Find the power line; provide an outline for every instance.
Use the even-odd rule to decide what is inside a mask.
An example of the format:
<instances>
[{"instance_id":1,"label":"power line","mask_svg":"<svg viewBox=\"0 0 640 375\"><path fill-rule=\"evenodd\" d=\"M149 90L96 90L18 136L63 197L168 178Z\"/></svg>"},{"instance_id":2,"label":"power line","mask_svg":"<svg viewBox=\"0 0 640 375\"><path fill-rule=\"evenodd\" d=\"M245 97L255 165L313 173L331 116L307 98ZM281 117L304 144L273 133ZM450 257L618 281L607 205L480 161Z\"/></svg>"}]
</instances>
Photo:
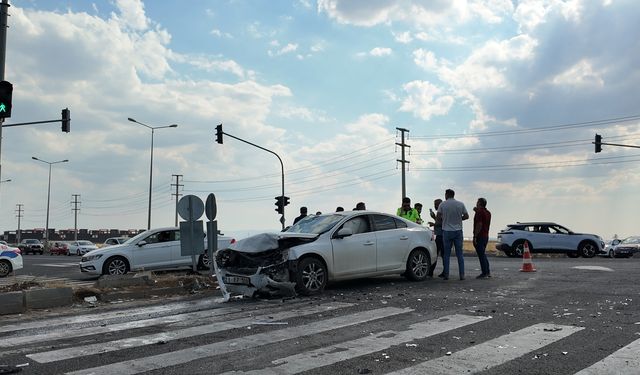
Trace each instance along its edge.
<instances>
[{"instance_id":1,"label":"power line","mask_svg":"<svg viewBox=\"0 0 640 375\"><path fill-rule=\"evenodd\" d=\"M541 127L537 127L525 129L511 130L477 133L467 133L451 134L428 136L413 136L412 139L437 139L452 138L497 136L530 133L553 131L584 127L589 127L607 125L640 120L640 114L631 116L599 120L573 123Z\"/></svg>"}]
</instances>

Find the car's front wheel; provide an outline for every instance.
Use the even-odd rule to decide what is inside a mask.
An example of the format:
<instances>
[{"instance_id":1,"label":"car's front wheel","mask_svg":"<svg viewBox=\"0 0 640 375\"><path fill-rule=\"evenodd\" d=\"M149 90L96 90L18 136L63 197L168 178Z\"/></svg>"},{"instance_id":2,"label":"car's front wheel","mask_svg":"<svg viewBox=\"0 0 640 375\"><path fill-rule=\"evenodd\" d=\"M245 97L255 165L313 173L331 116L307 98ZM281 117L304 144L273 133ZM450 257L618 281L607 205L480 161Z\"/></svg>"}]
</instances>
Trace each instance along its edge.
<instances>
[{"instance_id":1,"label":"car's front wheel","mask_svg":"<svg viewBox=\"0 0 640 375\"><path fill-rule=\"evenodd\" d=\"M5 277L9 275L12 271L12 267L10 262L6 260L0 260L0 277Z\"/></svg>"},{"instance_id":2,"label":"car's front wheel","mask_svg":"<svg viewBox=\"0 0 640 375\"><path fill-rule=\"evenodd\" d=\"M411 252L407 261L405 276L410 280L415 281L421 281L426 279L429 273L430 268L431 264L430 260L429 255L424 249L416 249Z\"/></svg>"},{"instance_id":3,"label":"car's front wheel","mask_svg":"<svg viewBox=\"0 0 640 375\"><path fill-rule=\"evenodd\" d=\"M108 275L123 275L127 273L129 269L129 266L125 258L120 257L114 257L107 260L103 267L103 274Z\"/></svg>"},{"instance_id":4,"label":"car's front wheel","mask_svg":"<svg viewBox=\"0 0 640 375\"><path fill-rule=\"evenodd\" d=\"M198 259L198 269L205 270L209 270L212 265L208 255L208 252L204 252L206 253L200 255Z\"/></svg>"},{"instance_id":5,"label":"car's front wheel","mask_svg":"<svg viewBox=\"0 0 640 375\"><path fill-rule=\"evenodd\" d=\"M591 258L595 256L598 250L596 244L590 241L585 241L579 245L578 252L582 257L587 258Z\"/></svg>"},{"instance_id":6,"label":"car's front wheel","mask_svg":"<svg viewBox=\"0 0 640 375\"><path fill-rule=\"evenodd\" d=\"M315 257L305 257L298 264L296 276L296 287L299 293L303 295L311 295L320 294L324 289L327 283L328 273L325 264L319 259Z\"/></svg>"},{"instance_id":7,"label":"car's front wheel","mask_svg":"<svg viewBox=\"0 0 640 375\"><path fill-rule=\"evenodd\" d=\"M79 249L77 249L76 254L76 256L81 256L81 253Z\"/></svg>"},{"instance_id":8,"label":"car's front wheel","mask_svg":"<svg viewBox=\"0 0 640 375\"><path fill-rule=\"evenodd\" d=\"M519 240L513 243L512 249L513 257L522 257L524 253L524 246L525 240ZM530 242L529 241L528 246L531 253L533 249L533 248Z\"/></svg>"}]
</instances>

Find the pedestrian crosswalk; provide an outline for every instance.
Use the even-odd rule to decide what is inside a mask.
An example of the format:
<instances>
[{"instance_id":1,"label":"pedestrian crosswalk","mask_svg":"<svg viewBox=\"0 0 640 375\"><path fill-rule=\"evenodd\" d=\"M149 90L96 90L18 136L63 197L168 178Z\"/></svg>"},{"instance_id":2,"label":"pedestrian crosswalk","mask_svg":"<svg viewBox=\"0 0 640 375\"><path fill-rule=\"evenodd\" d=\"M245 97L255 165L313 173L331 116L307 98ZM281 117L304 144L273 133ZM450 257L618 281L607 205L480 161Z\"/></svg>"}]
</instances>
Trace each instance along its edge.
<instances>
[{"instance_id":1,"label":"pedestrian crosswalk","mask_svg":"<svg viewBox=\"0 0 640 375\"><path fill-rule=\"evenodd\" d=\"M69 279L71 278L59 277L33 276L28 275L17 275L13 276L10 276L0 279L0 287L14 284L18 284L26 282L35 282L43 284L62 284L74 287L91 287L95 286L95 281L88 281Z\"/></svg>"},{"instance_id":2,"label":"pedestrian crosswalk","mask_svg":"<svg viewBox=\"0 0 640 375\"><path fill-rule=\"evenodd\" d=\"M164 305L121 309L94 313L26 321L11 319L0 322L0 357L3 363L29 363L29 373L40 374L54 373L75 374L200 374L246 374L353 373L356 368L379 374L464 374L487 373L501 366L517 365L526 368L536 364L531 358L553 346L575 347L583 343L590 330L580 326L547 321L524 323L515 326L502 322L500 318L479 312L469 313L424 311L415 307L366 304L317 299L298 299L284 302L258 301L224 303L214 300L168 303ZM561 360L544 362L546 367L524 373L637 374L640 367L640 340L628 339L606 352L592 353L589 359L580 361L574 368ZM459 340L461 335L483 331L472 340ZM383 362L373 358L388 358L391 351L398 360Z\"/></svg>"}]
</instances>

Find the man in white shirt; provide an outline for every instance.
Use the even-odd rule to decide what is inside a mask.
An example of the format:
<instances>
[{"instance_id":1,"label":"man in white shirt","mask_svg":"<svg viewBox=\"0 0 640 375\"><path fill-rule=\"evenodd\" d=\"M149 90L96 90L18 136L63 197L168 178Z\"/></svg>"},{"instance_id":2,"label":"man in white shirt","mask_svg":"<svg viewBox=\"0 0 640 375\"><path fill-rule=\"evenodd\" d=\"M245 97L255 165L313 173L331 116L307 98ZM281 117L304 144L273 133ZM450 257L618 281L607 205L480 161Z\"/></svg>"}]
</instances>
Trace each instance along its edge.
<instances>
[{"instance_id":1,"label":"man in white shirt","mask_svg":"<svg viewBox=\"0 0 640 375\"><path fill-rule=\"evenodd\" d=\"M469 215L463 203L454 199L455 193L452 189L446 189L445 194L446 200L439 205L437 212L437 217L442 219L443 241L444 248L443 255L443 273L438 276L448 281L451 250L452 245L455 246L456 255L458 262L460 281L465 279L463 248L463 230L462 221L469 219Z\"/></svg>"}]
</instances>

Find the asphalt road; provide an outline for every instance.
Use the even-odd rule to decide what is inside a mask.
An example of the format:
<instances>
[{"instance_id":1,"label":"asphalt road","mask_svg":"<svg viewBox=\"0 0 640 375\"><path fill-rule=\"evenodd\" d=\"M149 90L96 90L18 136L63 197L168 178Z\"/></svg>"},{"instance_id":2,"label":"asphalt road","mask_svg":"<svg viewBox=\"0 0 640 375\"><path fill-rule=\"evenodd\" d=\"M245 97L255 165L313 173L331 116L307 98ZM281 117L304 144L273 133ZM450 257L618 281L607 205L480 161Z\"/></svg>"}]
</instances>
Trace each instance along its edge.
<instances>
[{"instance_id":1,"label":"asphalt road","mask_svg":"<svg viewBox=\"0 0 640 375\"><path fill-rule=\"evenodd\" d=\"M357 374L361 373L522 374L638 374L640 355L640 259L533 258L537 272L522 274L520 259L490 257L494 278L480 281L472 277L479 273L477 258L465 257L467 281L431 279L417 284L396 276L345 282L332 285L320 297L264 300L242 299L224 303L211 299L171 300L140 305L103 305L90 309L83 307L4 318L0 323L0 365L29 364L23 368L25 374L91 373L206 374L240 371L258 373ZM457 275L456 264L452 262L451 276Z\"/></svg>"}]
</instances>

